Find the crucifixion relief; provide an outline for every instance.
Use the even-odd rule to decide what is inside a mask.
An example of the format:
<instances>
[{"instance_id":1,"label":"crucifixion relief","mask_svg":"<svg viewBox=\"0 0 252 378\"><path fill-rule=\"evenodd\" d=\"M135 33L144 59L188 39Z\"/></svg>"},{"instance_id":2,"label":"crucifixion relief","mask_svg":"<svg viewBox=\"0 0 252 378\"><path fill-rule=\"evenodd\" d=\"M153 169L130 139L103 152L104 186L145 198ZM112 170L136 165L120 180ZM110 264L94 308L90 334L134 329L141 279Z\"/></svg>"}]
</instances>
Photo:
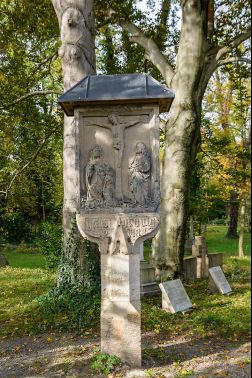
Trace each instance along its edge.
<instances>
[{"instance_id":1,"label":"crucifixion relief","mask_svg":"<svg viewBox=\"0 0 252 378\"><path fill-rule=\"evenodd\" d=\"M125 145L124 139L125 129L136 125L142 123L149 121L149 116L140 116L139 115L140 119L135 121L122 121L119 116L119 115L115 113L111 113L107 118L108 122L99 123L95 122L90 123L90 125L105 128L110 130L112 134L113 142L113 148L115 149L116 169L115 186L116 196L119 201L123 201L122 178L122 163Z\"/></svg>"}]
</instances>

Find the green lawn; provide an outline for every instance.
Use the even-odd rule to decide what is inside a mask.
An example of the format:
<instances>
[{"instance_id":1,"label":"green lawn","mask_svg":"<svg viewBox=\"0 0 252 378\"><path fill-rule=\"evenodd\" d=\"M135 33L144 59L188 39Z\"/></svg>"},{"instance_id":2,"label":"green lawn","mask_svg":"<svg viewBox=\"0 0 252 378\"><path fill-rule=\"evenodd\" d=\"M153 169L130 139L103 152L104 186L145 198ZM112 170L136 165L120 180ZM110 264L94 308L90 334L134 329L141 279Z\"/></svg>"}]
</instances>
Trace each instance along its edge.
<instances>
[{"instance_id":1,"label":"green lawn","mask_svg":"<svg viewBox=\"0 0 252 378\"><path fill-rule=\"evenodd\" d=\"M9 249L8 249L4 251L4 254L8 260L9 263L11 267L16 268L27 268L34 269L39 268L44 269L46 265L46 261L45 256L39 253L33 253L17 252L14 248L13 250Z\"/></svg>"},{"instance_id":2,"label":"green lawn","mask_svg":"<svg viewBox=\"0 0 252 378\"><path fill-rule=\"evenodd\" d=\"M219 252L224 253L226 257L229 256L238 256L238 239L227 239L225 236L227 232L227 226L208 226L207 235L207 239L206 237L208 249L210 253ZM244 242L244 252L246 256L251 256L251 239L250 241L251 236L249 233L245 233Z\"/></svg>"},{"instance_id":3,"label":"green lawn","mask_svg":"<svg viewBox=\"0 0 252 378\"><path fill-rule=\"evenodd\" d=\"M219 294L211 295L208 289L208 280L197 280L193 283L185 285L187 291L194 305L194 311L189 315L184 316L180 314L167 314L161 310L160 298L144 299L142 309L142 325L145 330L152 331L157 334L167 333L173 336L180 334L187 335L197 334L207 336L218 334L233 338L249 334L251 321L250 316L250 258L240 259L230 255L237 256L237 240L229 240L225 239L226 228L222 226L210 226L208 231L207 242L210 252L224 252L224 271L234 292L231 296L224 296ZM56 318L45 318L36 300L39 296L52 288L55 281L56 273L45 268L45 257L30 248L27 254L23 248L13 250L9 249L3 252L9 260L10 266L6 268L0 268L0 286L1 290L0 301L0 337L41 333L50 329L57 330L67 327L68 321L63 315ZM246 254L250 254L249 235L246 235Z\"/></svg>"}]
</instances>

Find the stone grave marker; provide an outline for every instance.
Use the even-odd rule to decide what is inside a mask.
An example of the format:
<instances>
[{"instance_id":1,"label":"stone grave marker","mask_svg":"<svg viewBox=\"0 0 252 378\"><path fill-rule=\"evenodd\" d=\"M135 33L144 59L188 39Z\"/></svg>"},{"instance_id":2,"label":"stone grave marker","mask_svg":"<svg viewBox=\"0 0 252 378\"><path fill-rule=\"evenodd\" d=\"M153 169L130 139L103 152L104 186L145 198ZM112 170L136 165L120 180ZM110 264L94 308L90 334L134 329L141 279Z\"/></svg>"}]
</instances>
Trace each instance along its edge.
<instances>
[{"instance_id":1,"label":"stone grave marker","mask_svg":"<svg viewBox=\"0 0 252 378\"><path fill-rule=\"evenodd\" d=\"M159 111L168 111L175 95L147 74L127 75L110 75L88 76L60 97L59 102L67 115L74 116L76 156L75 167L76 172L77 222L79 230L83 237L98 244L101 255L101 352L116 355L132 366L141 366L141 320L140 297L140 255L142 242L155 235L159 228L160 182L159 159Z\"/></svg>"},{"instance_id":2,"label":"stone grave marker","mask_svg":"<svg viewBox=\"0 0 252 378\"><path fill-rule=\"evenodd\" d=\"M210 277L210 284L209 282L210 287L210 291L214 293L215 292L219 291L221 294L230 295L232 292L232 290L220 266L216 266L209 269Z\"/></svg>"},{"instance_id":3,"label":"stone grave marker","mask_svg":"<svg viewBox=\"0 0 252 378\"><path fill-rule=\"evenodd\" d=\"M174 313L181 312L187 312L192 310L192 304L180 279L176 279L176 280L169 281L159 284L162 294L162 309L163 309L168 312Z\"/></svg>"}]
</instances>

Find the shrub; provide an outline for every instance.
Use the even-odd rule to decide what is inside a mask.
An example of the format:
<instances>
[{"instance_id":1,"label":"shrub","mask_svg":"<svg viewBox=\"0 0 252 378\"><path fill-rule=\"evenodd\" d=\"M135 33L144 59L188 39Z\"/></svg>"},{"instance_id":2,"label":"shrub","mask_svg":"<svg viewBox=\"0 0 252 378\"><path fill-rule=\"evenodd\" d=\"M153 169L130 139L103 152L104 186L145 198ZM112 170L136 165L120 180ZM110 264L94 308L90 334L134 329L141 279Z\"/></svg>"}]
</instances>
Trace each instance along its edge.
<instances>
[{"instance_id":1,"label":"shrub","mask_svg":"<svg viewBox=\"0 0 252 378\"><path fill-rule=\"evenodd\" d=\"M117 366L121 363L121 361L117 356L113 355L109 355L104 353L100 353L95 356L91 364L91 369L98 373L102 373L107 375L112 372L115 368Z\"/></svg>"},{"instance_id":2,"label":"shrub","mask_svg":"<svg viewBox=\"0 0 252 378\"><path fill-rule=\"evenodd\" d=\"M47 266L49 268L53 268L58 266L60 260L62 248L62 227L57 224L49 222L44 222L41 226L40 237L36 243L42 253L46 256Z\"/></svg>"},{"instance_id":3,"label":"shrub","mask_svg":"<svg viewBox=\"0 0 252 378\"><path fill-rule=\"evenodd\" d=\"M23 240L27 242L30 242L33 238L31 226L24 218L23 214L12 212L14 213L7 213L2 217L1 222L1 226L3 234L3 238L5 242L14 243L19 243Z\"/></svg>"},{"instance_id":4,"label":"shrub","mask_svg":"<svg viewBox=\"0 0 252 378\"><path fill-rule=\"evenodd\" d=\"M56 285L50 292L38 299L38 301L46 317L55 317L62 316L67 319L66 327L80 331L84 328L92 326L97 326L99 321L100 303L100 272L97 257L100 257L92 249L91 244L83 239L79 234L77 230L75 220L73 222L68 242L62 252L62 257L58 269L58 276ZM83 260L82 262L83 268L80 267L80 255Z\"/></svg>"}]
</instances>

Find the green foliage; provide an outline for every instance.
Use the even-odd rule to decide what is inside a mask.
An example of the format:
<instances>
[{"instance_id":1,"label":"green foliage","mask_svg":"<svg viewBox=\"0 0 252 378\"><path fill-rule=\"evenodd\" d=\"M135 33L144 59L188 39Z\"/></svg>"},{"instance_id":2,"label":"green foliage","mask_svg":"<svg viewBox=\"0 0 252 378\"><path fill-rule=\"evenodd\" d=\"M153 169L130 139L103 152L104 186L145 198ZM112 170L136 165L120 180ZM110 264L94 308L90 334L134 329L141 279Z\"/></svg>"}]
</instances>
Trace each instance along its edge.
<instances>
[{"instance_id":1,"label":"green foliage","mask_svg":"<svg viewBox=\"0 0 252 378\"><path fill-rule=\"evenodd\" d=\"M121 361L117 356L113 355L109 355L104 353L99 353L101 354L98 354L92 359L91 368L93 370L97 373L102 373L107 375L108 374L112 372L115 368L116 367L120 365Z\"/></svg>"},{"instance_id":2,"label":"green foliage","mask_svg":"<svg viewBox=\"0 0 252 378\"><path fill-rule=\"evenodd\" d=\"M22 213L12 212L4 214L1 218L0 225L1 232L2 242L11 242L18 243L24 240L28 242L31 241L33 236L31 226L27 221Z\"/></svg>"},{"instance_id":3,"label":"green foliage","mask_svg":"<svg viewBox=\"0 0 252 378\"><path fill-rule=\"evenodd\" d=\"M62 249L62 226L55 223L47 222L43 222L41 226L41 231L40 236L36 244L37 244L43 254L46 258L47 263L47 267L52 268L58 266L60 260Z\"/></svg>"},{"instance_id":4,"label":"green foliage","mask_svg":"<svg viewBox=\"0 0 252 378\"><path fill-rule=\"evenodd\" d=\"M74 218L73 219L71 229L66 247L63 252L62 259L58 268L58 276L56 286L46 294L38 299L39 304L46 317L56 317L60 314L65 316L69 320L67 326L69 328L75 329L79 331L83 328L91 325L96 326L99 320L100 302L100 273L97 269L98 264L95 260L97 256L94 255L90 243L87 242L79 235ZM83 264L82 268L79 264Z\"/></svg>"}]
</instances>

